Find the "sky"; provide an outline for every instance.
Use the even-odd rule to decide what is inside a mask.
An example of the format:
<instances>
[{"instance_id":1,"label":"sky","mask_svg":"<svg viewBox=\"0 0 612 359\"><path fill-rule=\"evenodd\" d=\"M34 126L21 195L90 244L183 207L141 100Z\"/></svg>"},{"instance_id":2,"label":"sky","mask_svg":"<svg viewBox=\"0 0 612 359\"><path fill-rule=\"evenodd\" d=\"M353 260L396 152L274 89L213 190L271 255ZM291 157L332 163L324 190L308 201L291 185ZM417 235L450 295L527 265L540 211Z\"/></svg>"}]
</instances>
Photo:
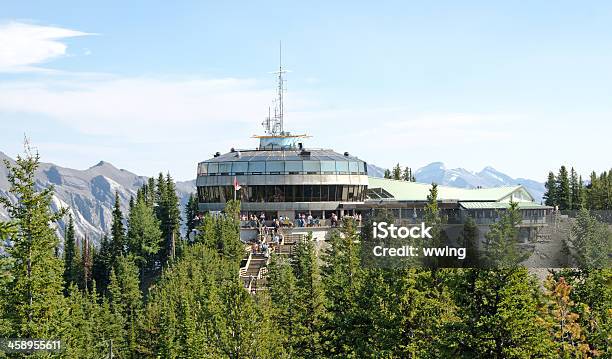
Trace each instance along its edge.
<instances>
[{"instance_id":1,"label":"sky","mask_svg":"<svg viewBox=\"0 0 612 359\"><path fill-rule=\"evenodd\" d=\"M477 172L487 165L513 176L545 181L548 170L555 170L562 164L575 167L583 176L612 168L610 138L612 131L612 2L603 1L506 1L502 2L330 1L293 2L289 1L129 1L46 1L0 2L0 150L13 158L23 150L24 133L40 153L43 161L78 169L88 168L103 160L138 174L149 176L168 171L178 180L194 179L197 163L232 148L254 148L258 142L250 136L263 133L261 125L276 94L275 71L279 64L279 42L282 42L282 61L287 73L285 130L311 135L305 146L346 151L380 167L390 167L397 163L415 169L435 161Z\"/></svg>"}]
</instances>

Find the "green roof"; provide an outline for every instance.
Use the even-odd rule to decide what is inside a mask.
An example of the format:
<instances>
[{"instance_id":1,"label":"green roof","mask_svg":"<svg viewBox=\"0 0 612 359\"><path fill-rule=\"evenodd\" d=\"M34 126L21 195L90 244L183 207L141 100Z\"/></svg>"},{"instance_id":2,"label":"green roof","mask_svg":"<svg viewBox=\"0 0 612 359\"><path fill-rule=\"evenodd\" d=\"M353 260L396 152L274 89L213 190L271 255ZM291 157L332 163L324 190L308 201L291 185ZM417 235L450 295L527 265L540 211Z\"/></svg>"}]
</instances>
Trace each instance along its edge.
<instances>
[{"instance_id":1,"label":"green roof","mask_svg":"<svg viewBox=\"0 0 612 359\"><path fill-rule=\"evenodd\" d=\"M532 196L520 185L503 187L472 189L468 189L438 185L438 200L445 200L470 201L499 201L517 191L521 190L529 196L529 201L533 200ZM368 177L368 189L381 188L388 192L393 196L395 200L408 201L425 201L432 185L430 184L404 181L373 177Z\"/></svg>"},{"instance_id":2,"label":"green roof","mask_svg":"<svg viewBox=\"0 0 612 359\"><path fill-rule=\"evenodd\" d=\"M511 204L507 202L460 202L461 207L468 209L507 209ZM547 209L552 207L541 205L537 203L533 202L517 202L518 208L523 209Z\"/></svg>"}]
</instances>

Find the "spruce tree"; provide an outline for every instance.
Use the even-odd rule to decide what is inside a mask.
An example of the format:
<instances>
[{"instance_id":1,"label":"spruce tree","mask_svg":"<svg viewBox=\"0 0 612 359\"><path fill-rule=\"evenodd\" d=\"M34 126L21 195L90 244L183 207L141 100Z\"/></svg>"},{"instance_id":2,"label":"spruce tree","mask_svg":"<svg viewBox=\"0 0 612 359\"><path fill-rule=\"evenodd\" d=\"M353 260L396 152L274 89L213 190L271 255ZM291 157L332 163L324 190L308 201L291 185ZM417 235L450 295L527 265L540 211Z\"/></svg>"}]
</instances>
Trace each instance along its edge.
<instances>
[{"instance_id":1,"label":"spruce tree","mask_svg":"<svg viewBox=\"0 0 612 359\"><path fill-rule=\"evenodd\" d=\"M118 192L115 192L115 198L114 205L112 213L111 234L110 251L110 265L114 266L116 262L116 258L126 254L126 246L127 248L125 229L123 223L123 214L120 207L120 200ZM107 272L110 273L110 267Z\"/></svg>"},{"instance_id":2,"label":"spruce tree","mask_svg":"<svg viewBox=\"0 0 612 359\"><path fill-rule=\"evenodd\" d=\"M457 324L453 324L453 332L456 340L455 358L555 358L553 344L549 335L545 319L541 315L539 286L524 267L515 268L490 270L476 269L461 270L451 288L461 321Z\"/></svg>"},{"instance_id":3,"label":"spruce tree","mask_svg":"<svg viewBox=\"0 0 612 359\"><path fill-rule=\"evenodd\" d=\"M578 176L576 172L572 166L570 173L570 183L571 201L570 209L575 210L580 209L580 195L581 187L579 183Z\"/></svg>"},{"instance_id":4,"label":"spruce tree","mask_svg":"<svg viewBox=\"0 0 612 359\"><path fill-rule=\"evenodd\" d=\"M0 197L0 204L6 208L17 230L11 237L13 244L5 249L12 259L13 263L9 271L12 279L2 288L0 302L3 307L1 311L10 325L8 336L27 338L50 338L57 337L64 317L63 276L63 261L54 254L59 242L51 225L64 215L65 209L53 214L50 208L53 195L53 186L38 191L34 174L39 166L39 155L31 153L30 149L26 148L25 156L18 155L15 166L5 160L8 171L7 179L10 185L10 191L18 200L14 204L5 197Z\"/></svg>"},{"instance_id":5,"label":"spruce tree","mask_svg":"<svg viewBox=\"0 0 612 359\"><path fill-rule=\"evenodd\" d=\"M529 257L530 253L520 247L519 244L521 242L519 226L522 220L522 216L520 211L516 202L510 202L509 208L499 214L499 220L489 226L489 231L485 235L485 257L489 266L503 268L514 268Z\"/></svg>"},{"instance_id":6,"label":"spruce tree","mask_svg":"<svg viewBox=\"0 0 612 359\"><path fill-rule=\"evenodd\" d=\"M188 236L194 228L195 229L198 223L197 216L199 212L198 207L198 200L197 196L193 193L191 193L187 203L184 210L185 216L185 221L187 229Z\"/></svg>"},{"instance_id":7,"label":"spruce tree","mask_svg":"<svg viewBox=\"0 0 612 359\"><path fill-rule=\"evenodd\" d=\"M128 249L128 253L133 255L140 271L140 281L145 289L148 285L149 281L153 280L153 276L159 268L158 263L156 263L156 256L160 249L162 238L159 221L155 216L151 207L149 207L145 201L145 197L141 196L136 201L129 215L129 226L127 234Z\"/></svg>"},{"instance_id":8,"label":"spruce tree","mask_svg":"<svg viewBox=\"0 0 612 359\"><path fill-rule=\"evenodd\" d=\"M105 293L110 279L110 274L113 261L111 254L111 241L109 241L108 236L104 235L101 240L99 251L93 253L92 278L95 282L100 290L101 293Z\"/></svg>"},{"instance_id":9,"label":"spruce tree","mask_svg":"<svg viewBox=\"0 0 612 359\"><path fill-rule=\"evenodd\" d=\"M362 286L362 270L360 264L360 251L359 238L354 220L349 217L343 220L340 232L336 231L331 233L329 241L330 245L323 254L322 280L325 288L325 310L327 314L323 329L324 349L330 356L341 357L348 357L355 356L355 341L359 339L355 332L354 320L357 310L356 298Z\"/></svg>"},{"instance_id":10,"label":"spruce tree","mask_svg":"<svg viewBox=\"0 0 612 359\"><path fill-rule=\"evenodd\" d=\"M393 168L392 173L392 179L399 180L403 179L402 178L402 170L399 164L399 163Z\"/></svg>"},{"instance_id":11,"label":"spruce tree","mask_svg":"<svg viewBox=\"0 0 612 359\"><path fill-rule=\"evenodd\" d=\"M554 174L551 170L548 175L548 178L545 184L546 190L543 196L545 201L545 205L549 206L553 206L553 207L558 205L558 201L557 192L558 194L557 186L557 182Z\"/></svg>"},{"instance_id":12,"label":"spruce tree","mask_svg":"<svg viewBox=\"0 0 612 359\"><path fill-rule=\"evenodd\" d=\"M119 317L123 318L121 332L123 340L115 344L119 350L125 352L127 357L135 358L138 348L137 338L138 336L138 323L142 313L142 295L139 288L140 284L138 278L138 269L131 256L126 257L122 256L117 259L117 268L111 270L110 281L108 289L110 309L113 314Z\"/></svg>"},{"instance_id":13,"label":"spruce tree","mask_svg":"<svg viewBox=\"0 0 612 359\"><path fill-rule=\"evenodd\" d=\"M566 210L571 209L571 200L572 196L570 186L570 181L568 177L568 173L565 166L561 166L559 173L557 177L557 198L560 210Z\"/></svg>"},{"instance_id":14,"label":"spruce tree","mask_svg":"<svg viewBox=\"0 0 612 359\"><path fill-rule=\"evenodd\" d=\"M69 294L67 290L71 285L77 281L77 272L78 270L75 265L75 256L76 250L75 235L73 219L72 215L70 213L68 223L65 229L64 238L64 272L63 279L64 277L65 294Z\"/></svg>"},{"instance_id":15,"label":"spruce tree","mask_svg":"<svg viewBox=\"0 0 612 359\"><path fill-rule=\"evenodd\" d=\"M321 336L320 332L324 315L324 303L323 290L320 278L318 260L311 234L305 240L297 244L293 264L293 268L296 280L297 300L292 305L296 307L294 313L297 324L294 329L293 333L295 341L293 345L296 355L307 358L321 356Z\"/></svg>"}]
</instances>

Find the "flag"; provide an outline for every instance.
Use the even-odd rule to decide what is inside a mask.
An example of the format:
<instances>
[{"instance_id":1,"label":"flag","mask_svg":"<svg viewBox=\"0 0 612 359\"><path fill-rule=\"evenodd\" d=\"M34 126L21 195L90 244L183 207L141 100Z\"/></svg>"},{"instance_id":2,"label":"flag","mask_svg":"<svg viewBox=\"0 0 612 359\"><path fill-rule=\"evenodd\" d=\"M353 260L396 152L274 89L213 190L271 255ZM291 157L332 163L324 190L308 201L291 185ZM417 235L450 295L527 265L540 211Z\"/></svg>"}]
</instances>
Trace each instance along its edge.
<instances>
[{"instance_id":1,"label":"flag","mask_svg":"<svg viewBox=\"0 0 612 359\"><path fill-rule=\"evenodd\" d=\"M241 189L241 187L238 182L237 179L237 177L234 177L234 183L233 183L235 191L237 191Z\"/></svg>"}]
</instances>

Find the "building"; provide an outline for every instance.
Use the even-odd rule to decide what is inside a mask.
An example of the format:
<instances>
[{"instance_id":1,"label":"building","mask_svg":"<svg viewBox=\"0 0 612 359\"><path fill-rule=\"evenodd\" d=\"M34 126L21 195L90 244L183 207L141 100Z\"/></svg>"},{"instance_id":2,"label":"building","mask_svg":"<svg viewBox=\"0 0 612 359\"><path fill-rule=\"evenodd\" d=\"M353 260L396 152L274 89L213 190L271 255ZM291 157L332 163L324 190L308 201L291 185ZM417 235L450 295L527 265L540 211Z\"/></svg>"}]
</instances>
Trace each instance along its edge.
<instances>
[{"instance_id":1,"label":"building","mask_svg":"<svg viewBox=\"0 0 612 359\"><path fill-rule=\"evenodd\" d=\"M269 115L263 123L265 131L263 136L253 136L259 140L259 146L254 149L233 149L223 154L217 152L211 159L198 163L197 184L200 211L219 211L224 208L225 202L233 198L240 199L242 213L248 215L254 214L259 218L263 212L266 219L282 217L295 218L303 214L320 219L319 223L324 226L333 213L340 217L346 214L369 214L374 208L390 208L398 221L420 221L431 185L427 184L368 177L367 163L346 152L341 154L329 149L307 148L304 143L308 136L292 134L284 130L283 97L284 72L281 66L278 72L278 96L274 116ZM500 210L506 209L511 201L518 202L525 224L535 226L545 223L545 217L553 208L537 204L527 190L520 186L480 189L467 189L438 186L438 198L440 207L449 224L460 223L468 216L474 218L478 224L488 225L497 218Z\"/></svg>"}]
</instances>

